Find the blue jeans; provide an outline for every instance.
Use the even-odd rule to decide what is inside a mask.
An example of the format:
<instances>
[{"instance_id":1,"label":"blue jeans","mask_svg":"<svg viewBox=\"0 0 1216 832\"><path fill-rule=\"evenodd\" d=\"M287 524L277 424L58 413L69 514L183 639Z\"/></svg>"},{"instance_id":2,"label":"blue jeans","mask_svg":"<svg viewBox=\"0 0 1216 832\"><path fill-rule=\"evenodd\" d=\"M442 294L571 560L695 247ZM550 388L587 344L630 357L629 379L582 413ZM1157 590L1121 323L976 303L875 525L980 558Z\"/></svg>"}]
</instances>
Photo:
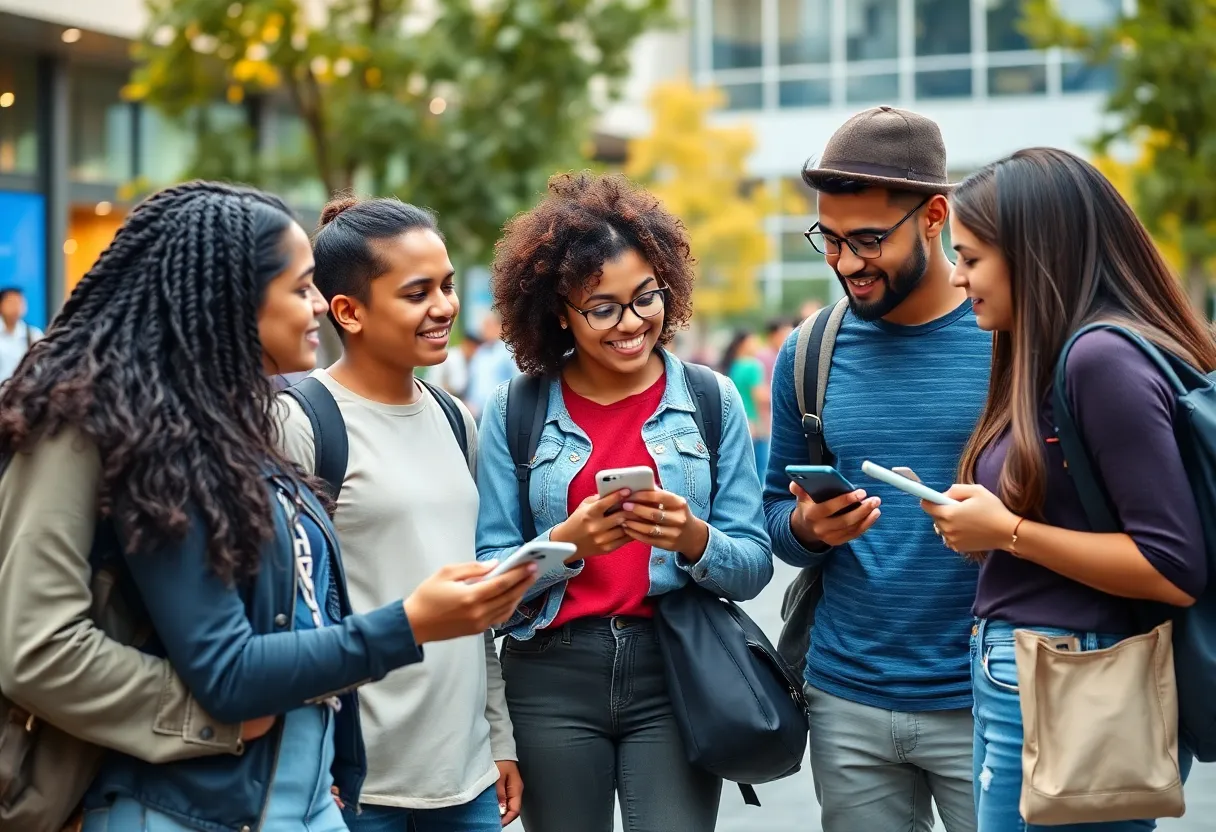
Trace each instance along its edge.
<instances>
[{"instance_id":1,"label":"blue jeans","mask_svg":"<svg viewBox=\"0 0 1216 832\"><path fill-rule=\"evenodd\" d=\"M344 815L350 832L500 832L502 827L496 788L492 786L466 804L435 809L411 809L363 804L359 814L348 808Z\"/></svg>"},{"instance_id":2,"label":"blue jeans","mask_svg":"<svg viewBox=\"0 0 1216 832\"><path fill-rule=\"evenodd\" d=\"M974 791L979 832L1145 832L1156 829L1155 819L1051 826L1029 825L1020 817L1019 802L1021 793L1023 732L1014 644L1014 625L994 620L980 620L973 630L971 642L971 668L974 698ZM1053 636L1077 636L1083 650L1105 649L1121 641L1125 636L1081 632L1035 626L1034 631ZM1180 748L1179 761L1183 781L1187 777L1192 761L1190 753Z\"/></svg>"}]
</instances>

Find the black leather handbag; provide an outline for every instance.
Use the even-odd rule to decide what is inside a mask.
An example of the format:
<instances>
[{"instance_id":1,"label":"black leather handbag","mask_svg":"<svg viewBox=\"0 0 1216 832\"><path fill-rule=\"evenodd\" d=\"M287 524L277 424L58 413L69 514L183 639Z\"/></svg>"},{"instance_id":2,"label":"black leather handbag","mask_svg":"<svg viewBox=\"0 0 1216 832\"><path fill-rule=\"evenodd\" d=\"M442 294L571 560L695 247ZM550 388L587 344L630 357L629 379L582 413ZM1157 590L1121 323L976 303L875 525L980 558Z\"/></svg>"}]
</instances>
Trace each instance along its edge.
<instances>
[{"instance_id":1,"label":"black leather handbag","mask_svg":"<svg viewBox=\"0 0 1216 832\"><path fill-rule=\"evenodd\" d=\"M665 660L666 679L675 716L689 762L738 785L747 804L760 805L752 785L773 781L798 772L805 753L809 730L807 706L800 681L756 623L739 606L694 585L660 596L654 625Z\"/></svg>"}]
</instances>

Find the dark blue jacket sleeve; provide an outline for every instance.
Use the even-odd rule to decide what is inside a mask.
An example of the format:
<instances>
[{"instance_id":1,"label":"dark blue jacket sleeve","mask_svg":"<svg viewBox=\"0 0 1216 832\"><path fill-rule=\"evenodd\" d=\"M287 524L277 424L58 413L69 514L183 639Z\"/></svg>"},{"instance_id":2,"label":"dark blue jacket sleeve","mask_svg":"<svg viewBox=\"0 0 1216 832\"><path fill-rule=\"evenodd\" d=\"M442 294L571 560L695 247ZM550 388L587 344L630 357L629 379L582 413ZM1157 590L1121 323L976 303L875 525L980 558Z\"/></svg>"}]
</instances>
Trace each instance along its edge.
<instances>
[{"instance_id":1,"label":"dark blue jacket sleeve","mask_svg":"<svg viewBox=\"0 0 1216 832\"><path fill-rule=\"evenodd\" d=\"M392 670L422 660L422 651L416 644L401 601L368 613L349 616L337 625L314 630L261 634L254 633L239 592L221 580L208 565L203 522L195 515L184 541L151 552L127 556L128 566L172 666L204 710L220 721L234 723L264 716L282 714L315 699L383 678ZM257 580L291 580L280 568L266 562ZM291 617L294 610L290 605L281 612Z\"/></svg>"}]
</instances>

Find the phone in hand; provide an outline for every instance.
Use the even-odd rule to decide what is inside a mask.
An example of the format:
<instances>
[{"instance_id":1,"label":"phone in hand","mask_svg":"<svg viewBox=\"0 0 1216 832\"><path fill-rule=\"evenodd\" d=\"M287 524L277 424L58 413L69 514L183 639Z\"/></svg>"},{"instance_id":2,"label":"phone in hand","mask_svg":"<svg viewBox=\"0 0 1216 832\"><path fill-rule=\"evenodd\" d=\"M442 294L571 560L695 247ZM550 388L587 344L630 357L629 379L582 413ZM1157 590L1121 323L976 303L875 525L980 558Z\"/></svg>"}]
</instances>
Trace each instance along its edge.
<instances>
[{"instance_id":1,"label":"phone in hand","mask_svg":"<svg viewBox=\"0 0 1216 832\"><path fill-rule=\"evenodd\" d=\"M577 547L571 543L535 540L523 545L488 573L471 582L475 583L495 578L529 563L536 563L538 567L538 575L557 569L577 552Z\"/></svg>"},{"instance_id":2,"label":"phone in hand","mask_svg":"<svg viewBox=\"0 0 1216 832\"><path fill-rule=\"evenodd\" d=\"M597 494L602 498L612 493L626 489L633 493L655 490L656 485L653 470L647 466L636 466L623 468L601 470L596 475ZM606 515L612 514L621 510L619 506L609 510Z\"/></svg>"},{"instance_id":3,"label":"phone in hand","mask_svg":"<svg viewBox=\"0 0 1216 832\"><path fill-rule=\"evenodd\" d=\"M817 503L826 502L858 489L851 483L832 466L791 465L784 469L791 480L795 482ZM860 507L860 502L856 502L832 515L838 516Z\"/></svg>"},{"instance_id":4,"label":"phone in hand","mask_svg":"<svg viewBox=\"0 0 1216 832\"><path fill-rule=\"evenodd\" d=\"M957 501L920 483L919 478L913 479L897 471L889 470L866 459L862 464L862 471L867 475L920 499L939 505L957 505ZM903 471L909 471L904 467Z\"/></svg>"}]
</instances>

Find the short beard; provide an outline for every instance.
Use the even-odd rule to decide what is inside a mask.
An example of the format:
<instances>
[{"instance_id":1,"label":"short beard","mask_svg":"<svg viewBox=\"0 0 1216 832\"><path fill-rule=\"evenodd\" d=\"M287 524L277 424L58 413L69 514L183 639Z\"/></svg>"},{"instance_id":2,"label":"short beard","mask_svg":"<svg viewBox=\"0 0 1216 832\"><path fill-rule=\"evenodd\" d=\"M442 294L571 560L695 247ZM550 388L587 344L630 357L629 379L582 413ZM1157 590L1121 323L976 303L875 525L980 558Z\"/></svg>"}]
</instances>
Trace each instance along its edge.
<instances>
[{"instance_id":1,"label":"short beard","mask_svg":"<svg viewBox=\"0 0 1216 832\"><path fill-rule=\"evenodd\" d=\"M922 282L927 272L928 262L926 249L922 241L918 238L913 252L892 277L884 273L879 277L884 286L884 292L879 299L872 301L857 301L848 290L848 280L835 272L843 288L851 310L860 320L871 321L880 319L889 314L905 301Z\"/></svg>"}]
</instances>

